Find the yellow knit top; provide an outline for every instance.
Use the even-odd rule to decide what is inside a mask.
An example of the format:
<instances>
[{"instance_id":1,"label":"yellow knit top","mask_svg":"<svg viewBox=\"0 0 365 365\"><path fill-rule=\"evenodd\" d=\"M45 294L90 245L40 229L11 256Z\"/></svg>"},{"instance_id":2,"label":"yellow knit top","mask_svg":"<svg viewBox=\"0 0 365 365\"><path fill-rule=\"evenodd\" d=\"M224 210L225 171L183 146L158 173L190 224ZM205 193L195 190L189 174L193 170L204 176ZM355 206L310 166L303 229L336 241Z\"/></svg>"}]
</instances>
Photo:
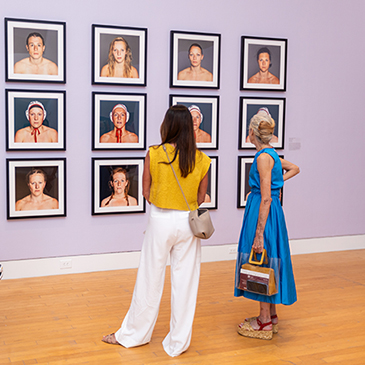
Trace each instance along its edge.
<instances>
[{"instance_id":1,"label":"yellow knit top","mask_svg":"<svg viewBox=\"0 0 365 365\"><path fill-rule=\"evenodd\" d=\"M150 172L152 179L150 191L150 202L154 205L160 208L180 210L188 210L188 208L170 165L161 162L168 162L167 156L162 146L153 146L149 148L150 164ZM199 185L201 181L208 171L210 166L210 158L202 152L197 150L196 155L195 168L186 178L182 178L179 167L179 154L176 158L172 165L178 178L190 207L190 211L198 208L197 197ZM171 162L175 151L175 147L167 143L165 145Z\"/></svg>"}]
</instances>

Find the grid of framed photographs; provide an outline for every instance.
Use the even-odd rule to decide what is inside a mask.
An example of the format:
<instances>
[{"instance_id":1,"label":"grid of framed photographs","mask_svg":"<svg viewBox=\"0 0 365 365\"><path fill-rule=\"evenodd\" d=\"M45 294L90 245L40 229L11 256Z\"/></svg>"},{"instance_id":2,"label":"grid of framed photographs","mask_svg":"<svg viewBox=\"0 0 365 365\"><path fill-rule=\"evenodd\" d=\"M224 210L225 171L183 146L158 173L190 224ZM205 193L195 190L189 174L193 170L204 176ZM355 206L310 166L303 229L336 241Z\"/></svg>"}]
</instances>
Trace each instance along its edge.
<instances>
[{"instance_id":1,"label":"grid of framed photographs","mask_svg":"<svg viewBox=\"0 0 365 365\"><path fill-rule=\"evenodd\" d=\"M55 83L66 84L66 22L5 18L5 78L7 82ZM42 90L6 89L6 151L66 151L66 90ZM8 219L16 218L66 216L66 159L23 159L7 159L8 209ZM92 85L119 86L147 86L147 28L142 28L92 24ZM147 131L147 93L115 92L109 89L108 91L92 91L92 151L145 150ZM171 30L170 35L170 88L208 89L215 90L220 89L220 70L221 34L205 33ZM145 202L141 192L143 158L127 157L118 158L92 158L92 215L145 212ZM269 91L286 92L287 39L241 36L240 90ZM218 150L219 134L220 96L205 94L170 94L170 105L184 104L192 115L197 146L203 150ZM269 97L265 96L241 96L239 102L239 150L252 150L255 146L249 141L248 132L250 119L260 110L264 109L277 122L271 144L277 149L284 149L286 97ZM218 156L211 156L207 197L202 206L213 209L218 208ZM238 208L244 207L248 187L245 180L252 156L239 156ZM53 208L44 208L20 209L26 202L28 196L35 197L32 187L34 178L42 188L36 189L49 199ZM117 174L122 175L126 185L124 201L117 206L113 189L115 168L120 170Z\"/></svg>"},{"instance_id":2,"label":"grid of framed photographs","mask_svg":"<svg viewBox=\"0 0 365 365\"><path fill-rule=\"evenodd\" d=\"M5 82L55 83L66 84L66 22L5 18ZM66 91L62 90L39 89L6 89L6 151L66 151ZM66 158L6 158L7 174L7 219L29 218L66 217Z\"/></svg>"},{"instance_id":3,"label":"grid of framed photographs","mask_svg":"<svg viewBox=\"0 0 365 365\"><path fill-rule=\"evenodd\" d=\"M92 25L92 85L121 86L146 86L147 74L147 28L124 27L105 25ZM92 92L92 151L113 151L146 150L146 121L147 93L129 93L111 92ZM142 178L144 158L129 157L118 158L92 158L92 215L118 214L127 213L145 213L145 200L142 194Z\"/></svg>"},{"instance_id":4,"label":"grid of framed photographs","mask_svg":"<svg viewBox=\"0 0 365 365\"><path fill-rule=\"evenodd\" d=\"M271 38L265 38L246 36L241 36L240 91L252 90L257 91L271 91L282 92L286 91L287 53L287 39ZM270 145L276 149L284 149L285 123L285 111L286 101L285 97L267 97L265 93L265 96L240 96L239 103L239 117L238 150L255 150L255 145L251 143L249 135L249 126L252 117L259 113L265 113L275 121L275 129L271 140ZM238 156L237 208L244 208L246 205L247 196L250 191L249 178L249 174L251 167L254 162L254 156Z\"/></svg>"}]
</instances>

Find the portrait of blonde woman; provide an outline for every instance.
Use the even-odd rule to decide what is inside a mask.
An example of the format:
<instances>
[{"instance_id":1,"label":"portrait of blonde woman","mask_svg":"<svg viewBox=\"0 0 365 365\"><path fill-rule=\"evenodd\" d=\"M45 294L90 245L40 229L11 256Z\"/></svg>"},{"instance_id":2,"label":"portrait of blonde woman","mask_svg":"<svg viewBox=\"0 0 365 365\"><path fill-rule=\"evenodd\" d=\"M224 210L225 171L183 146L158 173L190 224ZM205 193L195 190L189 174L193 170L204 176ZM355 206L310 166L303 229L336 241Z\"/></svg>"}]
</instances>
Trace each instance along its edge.
<instances>
[{"instance_id":1,"label":"portrait of blonde woman","mask_svg":"<svg viewBox=\"0 0 365 365\"><path fill-rule=\"evenodd\" d=\"M109 47L108 59L108 63L102 67L100 75L102 77L132 78L137 78L139 77L137 69L132 65L132 51L126 39L120 36L113 39Z\"/></svg>"}]
</instances>

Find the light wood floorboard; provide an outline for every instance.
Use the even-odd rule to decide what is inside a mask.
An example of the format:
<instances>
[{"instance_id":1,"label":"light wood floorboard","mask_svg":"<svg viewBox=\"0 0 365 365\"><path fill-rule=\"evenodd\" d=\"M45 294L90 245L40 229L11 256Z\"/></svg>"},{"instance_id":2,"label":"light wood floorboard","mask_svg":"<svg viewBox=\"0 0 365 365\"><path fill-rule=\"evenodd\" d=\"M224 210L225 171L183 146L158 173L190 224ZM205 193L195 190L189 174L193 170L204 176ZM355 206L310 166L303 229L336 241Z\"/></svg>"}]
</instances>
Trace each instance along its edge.
<instances>
[{"instance_id":1,"label":"light wood floorboard","mask_svg":"<svg viewBox=\"0 0 365 365\"><path fill-rule=\"evenodd\" d=\"M191 345L187 352L176 358L171 358L164 352L161 342L168 332L170 311L170 291L169 268L167 268L165 287L159 316L151 342L145 346L129 349L101 342L101 337L118 329L129 306L137 273L136 269L0 281L0 364L50 364L54 365L69 364L75 365L82 364L108 365L113 364L162 365L202 364L217 365L225 364L280 365L288 364L303 365L329 364L334 365L365 365L365 250L348 251L292 256L298 293L298 302L291 306L278 306L279 334L269 341L244 338L236 333L236 325L246 317L258 314L258 303L246 299L233 297L235 261L227 261L202 264L201 280Z\"/></svg>"}]
</instances>

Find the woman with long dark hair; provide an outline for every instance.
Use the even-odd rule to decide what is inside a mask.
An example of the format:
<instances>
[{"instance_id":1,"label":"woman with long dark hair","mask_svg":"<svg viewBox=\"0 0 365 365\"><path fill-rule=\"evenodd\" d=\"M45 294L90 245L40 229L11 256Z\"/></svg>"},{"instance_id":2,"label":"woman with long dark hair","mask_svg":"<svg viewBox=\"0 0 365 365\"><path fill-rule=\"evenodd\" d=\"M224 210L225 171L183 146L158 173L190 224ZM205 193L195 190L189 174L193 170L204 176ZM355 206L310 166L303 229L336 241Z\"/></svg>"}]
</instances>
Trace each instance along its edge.
<instances>
[{"instance_id":1,"label":"woman with long dark hair","mask_svg":"<svg viewBox=\"0 0 365 365\"><path fill-rule=\"evenodd\" d=\"M131 305L120 329L115 333L103 337L103 341L112 344L120 344L128 348L145 344L150 341L157 318L164 284L165 268L169 256L171 264L171 312L170 331L163 341L163 348L169 356L177 356L188 349L191 339L200 273L201 248L199 239L193 235L188 222L189 211L172 169L174 168L191 210L195 210L204 201L208 182L209 157L197 149L194 134L192 117L188 109L182 105L174 105L168 109L160 129L162 143L159 145L150 147L145 160L143 179L143 195L151 205L149 221L142 248L139 268Z\"/></svg>"}]
</instances>

